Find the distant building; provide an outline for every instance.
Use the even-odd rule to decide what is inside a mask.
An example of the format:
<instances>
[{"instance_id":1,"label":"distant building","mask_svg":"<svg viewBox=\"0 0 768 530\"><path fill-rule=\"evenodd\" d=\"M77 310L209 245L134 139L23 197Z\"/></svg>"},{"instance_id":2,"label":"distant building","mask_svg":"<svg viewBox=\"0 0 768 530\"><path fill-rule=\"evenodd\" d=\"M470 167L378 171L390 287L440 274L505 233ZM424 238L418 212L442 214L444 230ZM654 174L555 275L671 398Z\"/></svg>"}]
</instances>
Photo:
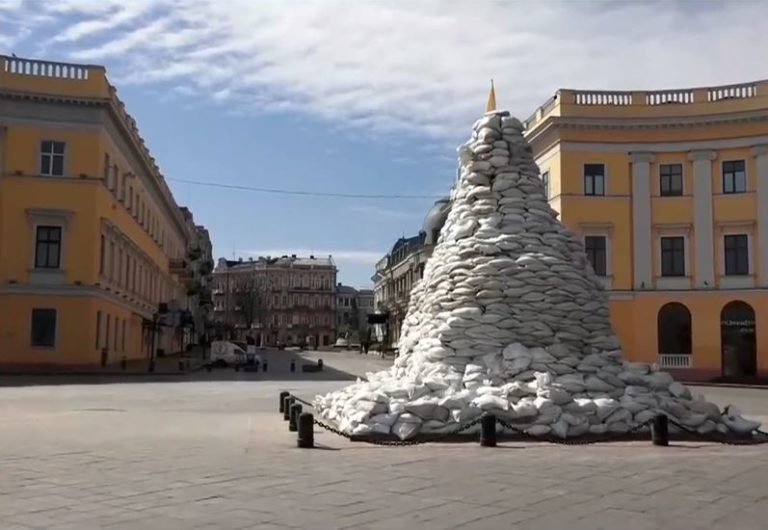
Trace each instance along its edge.
<instances>
[{"instance_id":1,"label":"distant building","mask_svg":"<svg viewBox=\"0 0 768 530\"><path fill-rule=\"evenodd\" d=\"M337 269L331 256L324 258L291 256L263 257L246 260L235 260L220 259L214 271L214 288L213 292L215 321L218 334L232 338L253 337L257 345L268 346L287 345L328 346L334 343L336 336L336 305L335 292Z\"/></svg>"},{"instance_id":2,"label":"distant building","mask_svg":"<svg viewBox=\"0 0 768 530\"><path fill-rule=\"evenodd\" d=\"M384 341L387 346L394 347L399 340L401 327L406 314L411 291L415 283L423 277L425 265L431 254L450 210L450 199L444 198L436 202L427 214L421 231L415 236L397 239L390 252L376 264L376 271L372 279L374 283L374 304L376 312L386 315L386 335Z\"/></svg>"},{"instance_id":3,"label":"distant building","mask_svg":"<svg viewBox=\"0 0 768 530\"><path fill-rule=\"evenodd\" d=\"M368 314L374 313L374 291L367 289L358 289L338 283L336 290L337 310L337 336L344 339L363 341L367 339L368 323Z\"/></svg>"}]
</instances>

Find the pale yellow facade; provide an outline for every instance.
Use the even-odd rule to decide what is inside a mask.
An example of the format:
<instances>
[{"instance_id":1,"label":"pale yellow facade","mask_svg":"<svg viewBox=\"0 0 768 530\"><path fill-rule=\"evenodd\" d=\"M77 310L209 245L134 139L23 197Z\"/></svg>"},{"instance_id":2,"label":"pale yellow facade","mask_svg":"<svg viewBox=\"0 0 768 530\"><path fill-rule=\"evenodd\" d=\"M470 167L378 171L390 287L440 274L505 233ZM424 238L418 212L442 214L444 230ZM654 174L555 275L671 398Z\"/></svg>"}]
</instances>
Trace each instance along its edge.
<instances>
[{"instance_id":1,"label":"pale yellow facade","mask_svg":"<svg viewBox=\"0 0 768 530\"><path fill-rule=\"evenodd\" d=\"M710 379L722 376L748 379L768 375L768 82L762 81L731 86L644 92L606 92L561 90L526 121L526 134L544 177L548 180L550 202L567 226L584 236L590 258L610 293L612 318L629 359L658 363L665 368L682 371L687 378Z\"/></svg>"},{"instance_id":2,"label":"pale yellow facade","mask_svg":"<svg viewBox=\"0 0 768 530\"><path fill-rule=\"evenodd\" d=\"M187 292L196 280L190 272L188 256L194 236L130 117L108 81L103 67L61 64L0 56L0 368L16 367L113 365L125 360L149 358L151 348L151 321L163 303L187 310ZM183 348L190 335L171 326L155 330L155 347L170 353Z\"/></svg>"}]
</instances>

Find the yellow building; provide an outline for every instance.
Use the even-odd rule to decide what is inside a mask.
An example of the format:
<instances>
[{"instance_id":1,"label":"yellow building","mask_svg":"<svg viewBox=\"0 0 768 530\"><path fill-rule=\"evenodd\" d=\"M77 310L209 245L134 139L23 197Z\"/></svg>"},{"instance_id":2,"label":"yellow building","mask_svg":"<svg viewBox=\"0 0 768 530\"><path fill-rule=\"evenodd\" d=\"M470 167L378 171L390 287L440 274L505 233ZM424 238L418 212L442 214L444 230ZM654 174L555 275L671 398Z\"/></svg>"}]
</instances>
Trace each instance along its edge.
<instances>
[{"instance_id":1,"label":"yellow building","mask_svg":"<svg viewBox=\"0 0 768 530\"><path fill-rule=\"evenodd\" d=\"M0 56L0 368L40 366L96 366L149 357L153 338L157 349L169 352L180 350L191 335L183 326L180 310L195 310L188 305L188 292L200 296L189 253L199 256L203 227L197 227L181 212L129 114L108 81L103 67L45 62ZM153 333L155 315L168 308L175 321Z\"/></svg>"},{"instance_id":2,"label":"yellow building","mask_svg":"<svg viewBox=\"0 0 768 530\"><path fill-rule=\"evenodd\" d=\"M549 189L550 202L568 227L584 236L586 249L595 269L609 289L613 322L629 359L657 363L690 379L725 377L768 376L768 80L731 86L657 91L619 92L560 90L526 121L526 134Z\"/></svg>"}]
</instances>

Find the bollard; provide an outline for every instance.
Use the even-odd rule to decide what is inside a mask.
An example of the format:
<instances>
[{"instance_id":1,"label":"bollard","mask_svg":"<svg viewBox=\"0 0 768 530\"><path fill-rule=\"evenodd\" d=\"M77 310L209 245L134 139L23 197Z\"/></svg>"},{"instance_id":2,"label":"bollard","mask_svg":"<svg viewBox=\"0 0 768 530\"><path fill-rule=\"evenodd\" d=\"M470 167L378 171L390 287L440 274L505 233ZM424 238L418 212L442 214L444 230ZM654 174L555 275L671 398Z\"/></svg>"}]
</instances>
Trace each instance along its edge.
<instances>
[{"instance_id":1,"label":"bollard","mask_svg":"<svg viewBox=\"0 0 768 530\"><path fill-rule=\"evenodd\" d=\"M298 429L298 418L302 411L302 405L299 403L293 403L290 409L289 426L289 432L296 432Z\"/></svg>"},{"instance_id":2,"label":"bollard","mask_svg":"<svg viewBox=\"0 0 768 530\"><path fill-rule=\"evenodd\" d=\"M291 360L290 367L290 372L295 372L295 360Z\"/></svg>"},{"instance_id":3,"label":"bollard","mask_svg":"<svg viewBox=\"0 0 768 530\"><path fill-rule=\"evenodd\" d=\"M184 361L180 359L178 362L178 367L179 371L184 371Z\"/></svg>"},{"instance_id":4,"label":"bollard","mask_svg":"<svg viewBox=\"0 0 768 530\"><path fill-rule=\"evenodd\" d=\"M266 373L267 372L268 364L266 360L262 362L262 371Z\"/></svg>"},{"instance_id":5,"label":"bollard","mask_svg":"<svg viewBox=\"0 0 768 530\"><path fill-rule=\"evenodd\" d=\"M669 442L668 435L668 419L666 415L662 414L657 414L654 418L651 429L652 444L658 446L668 446Z\"/></svg>"},{"instance_id":6,"label":"bollard","mask_svg":"<svg viewBox=\"0 0 768 530\"><path fill-rule=\"evenodd\" d=\"M482 417L481 422L480 445L483 447L496 447L496 420L495 416L491 414L487 414Z\"/></svg>"},{"instance_id":7,"label":"bollard","mask_svg":"<svg viewBox=\"0 0 768 530\"><path fill-rule=\"evenodd\" d=\"M314 448L314 431L313 426L314 422L312 413L308 412L303 412L299 415L298 424L298 429L297 444L299 448Z\"/></svg>"},{"instance_id":8,"label":"bollard","mask_svg":"<svg viewBox=\"0 0 768 530\"><path fill-rule=\"evenodd\" d=\"M290 395L290 393L286 391L282 391L279 395L279 412L282 413L284 412L284 402L286 397Z\"/></svg>"},{"instance_id":9,"label":"bollard","mask_svg":"<svg viewBox=\"0 0 768 530\"><path fill-rule=\"evenodd\" d=\"M293 403L294 403L294 398L290 395L286 397L284 401L283 418L286 421L288 421L290 416L290 408Z\"/></svg>"},{"instance_id":10,"label":"bollard","mask_svg":"<svg viewBox=\"0 0 768 530\"><path fill-rule=\"evenodd\" d=\"M319 370L322 371L323 369L323 364L324 364L322 359L318 359L317 364Z\"/></svg>"},{"instance_id":11,"label":"bollard","mask_svg":"<svg viewBox=\"0 0 768 530\"><path fill-rule=\"evenodd\" d=\"M123 370L127 369L127 360L126 356L123 356L120 363L121 367L122 371Z\"/></svg>"},{"instance_id":12,"label":"bollard","mask_svg":"<svg viewBox=\"0 0 768 530\"><path fill-rule=\"evenodd\" d=\"M213 364L209 363L207 364L206 365L206 369L208 372L212 372L212 365Z\"/></svg>"}]
</instances>

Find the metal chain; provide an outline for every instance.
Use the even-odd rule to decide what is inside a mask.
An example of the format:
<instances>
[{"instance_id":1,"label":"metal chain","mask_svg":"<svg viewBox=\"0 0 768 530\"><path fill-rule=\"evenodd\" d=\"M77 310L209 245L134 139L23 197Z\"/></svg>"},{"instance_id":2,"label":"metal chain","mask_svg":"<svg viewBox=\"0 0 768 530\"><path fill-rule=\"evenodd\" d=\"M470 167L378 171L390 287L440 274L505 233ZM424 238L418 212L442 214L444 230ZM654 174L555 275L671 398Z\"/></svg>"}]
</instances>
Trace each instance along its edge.
<instances>
[{"instance_id":1,"label":"metal chain","mask_svg":"<svg viewBox=\"0 0 768 530\"><path fill-rule=\"evenodd\" d=\"M460 425L454 430L449 432L421 438L414 440L388 440L363 437L349 434L338 429L317 419L312 420L315 424L332 433L354 441L359 441L374 445L387 446L411 446L438 442L444 439L461 433L480 423L485 415L481 415L473 420ZM584 445L622 440L622 435L614 436L598 436L587 438L580 437L570 438L561 438L551 435L535 436L497 416L495 421L503 427L512 431L516 435L536 441L545 441L551 443L565 445ZM740 439L707 433L703 434L694 429L685 426L668 416L669 423L696 438L705 441L719 443L727 445L752 445L768 443L768 433L757 429L753 432L756 436ZM623 435L631 435L652 424L654 420L650 419L632 427ZM294 395L290 395L298 402L314 409L313 404Z\"/></svg>"}]
</instances>

